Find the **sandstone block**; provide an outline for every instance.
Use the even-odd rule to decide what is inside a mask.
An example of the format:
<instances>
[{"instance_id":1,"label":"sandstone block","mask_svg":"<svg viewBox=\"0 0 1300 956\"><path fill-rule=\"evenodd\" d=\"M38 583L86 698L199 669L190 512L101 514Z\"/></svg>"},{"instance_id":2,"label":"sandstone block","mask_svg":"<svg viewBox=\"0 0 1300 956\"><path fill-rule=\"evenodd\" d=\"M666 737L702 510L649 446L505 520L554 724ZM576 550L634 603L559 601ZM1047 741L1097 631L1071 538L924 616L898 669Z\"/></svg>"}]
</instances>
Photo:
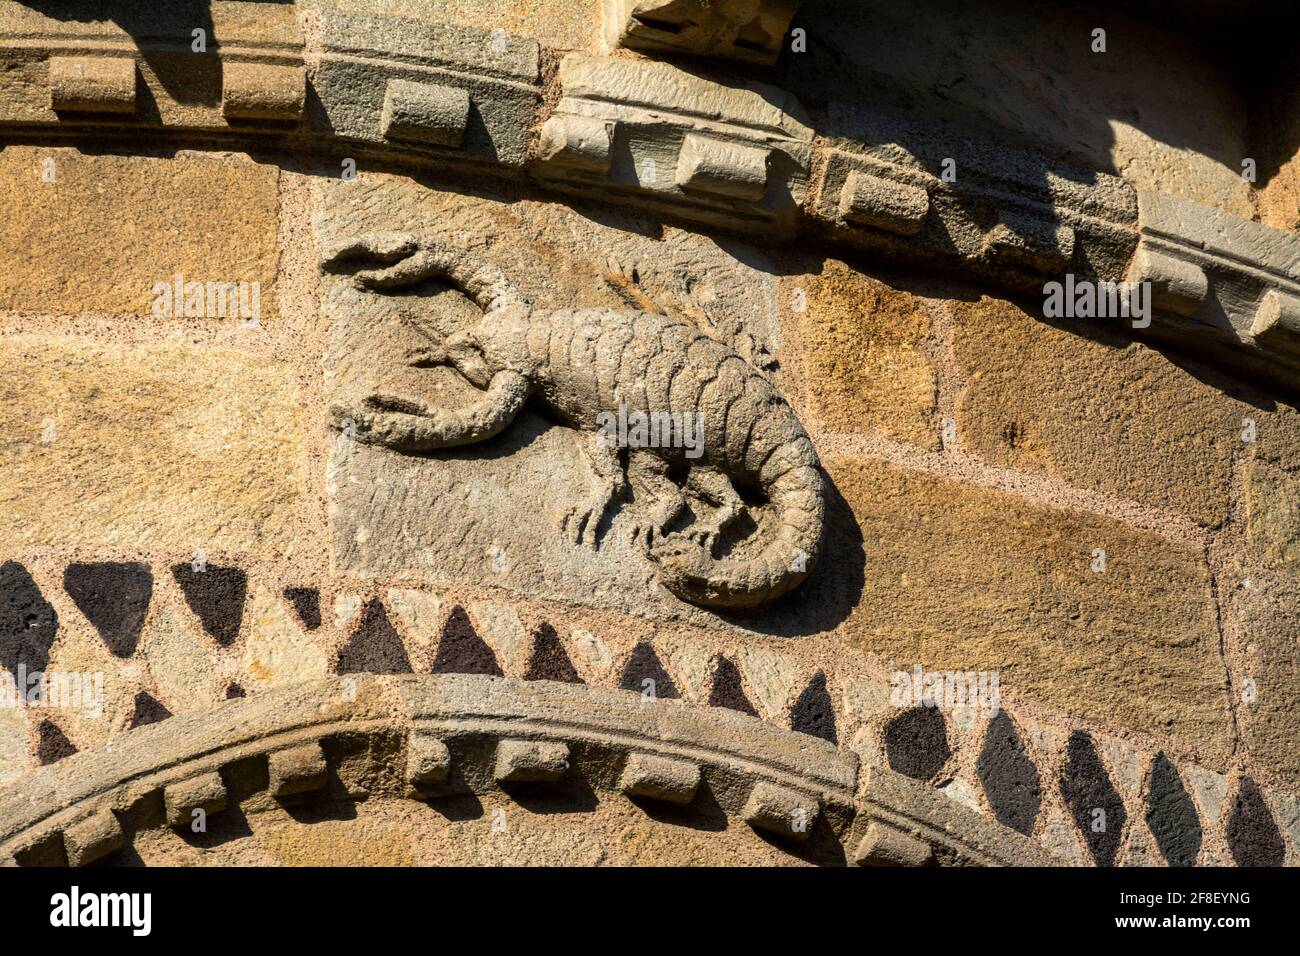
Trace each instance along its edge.
<instances>
[{"instance_id":1,"label":"sandstone block","mask_svg":"<svg viewBox=\"0 0 1300 956\"><path fill-rule=\"evenodd\" d=\"M195 810L202 810L207 816L226 809L228 797L225 785L219 773L214 771L166 786L164 790L164 801L168 824L175 828L189 827L193 823Z\"/></svg>"},{"instance_id":2,"label":"sandstone block","mask_svg":"<svg viewBox=\"0 0 1300 956\"><path fill-rule=\"evenodd\" d=\"M292 121L302 118L305 104L306 82L302 66L255 63L234 61L223 63L222 111L225 117L235 119L260 119L278 121Z\"/></svg>"},{"instance_id":3,"label":"sandstone block","mask_svg":"<svg viewBox=\"0 0 1300 956\"><path fill-rule=\"evenodd\" d=\"M569 769L569 749L567 744L561 742L503 739L498 743L494 768L495 779L500 783L535 782L554 782L562 778Z\"/></svg>"},{"instance_id":4,"label":"sandstone block","mask_svg":"<svg viewBox=\"0 0 1300 956\"><path fill-rule=\"evenodd\" d=\"M862 532L868 570L862 595L845 628L851 641L892 661L933 670L997 671L1003 692L1012 688L1061 711L1088 720L1103 720L1176 742L1186 751L1199 751L1204 759L1221 761L1231 752L1233 735L1208 570L1201 550L1103 518L1054 510L1007 493L871 463L851 463L840 459L827 465L834 482L854 511ZM1106 551L1105 571L1093 571L1096 549Z\"/></svg>"},{"instance_id":5,"label":"sandstone block","mask_svg":"<svg viewBox=\"0 0 1300 956\"><path fill-rule=\"evenodd\" d=\"M277 265L278 173L274 166L209 158L157 158L85 154L69 149L44 149L14 146L0 153L0 179L15 186L0 193L0 255L8 266L0 272L0 308L45 313L96 313L180 316L232 321L238 316L205 290L213 283L243 283L244 304L251 307L254 284L258 290L258 316L262 323L276 316L275 282ZM203 283L204 289L195 308L179 309L195 297L183 283ZM183 303L173 302L176 276L182 276Z\"/></svg>"},{"instance_id":6,"label":"sandstone block","mask_svg":"<svg viewBox=\"0 0 1300 956\"><path fill-rule=\"evenodd\" d=\"M694 798L700 779L700 769L695 763L685 760L680 760L637 752L629 756L619 782L619 787L625 794L645 797L685 806Z\"/></svg>"},{"instance_id":7,"label":"sandstone block","mask_svg":"<svg viewBox=\"0 0 1300 956\"><path fill-rule=\"evenodd\" d=\"M446 744L441 740L429 734L413 732L408 738L408 752L406 770L406 782L417 793L427 789L431 786L445 782L450 771L451 763L451 754Z\"/></svg>"},{"instance_id":8,"label":"sandstone block","mask_svg":"<svg viewBox=\"0 0 1300 956\"><path fill-rule=\"evenodd\" d=\"M300 413L291 374L276 361L215 349L201 351L178 347L98 348L65 339L11 336L0 347L0 536L14 544L80 543L132 549L169 546L191 556L197 548L214 555L222 550L292 550L295 503L302 493Z\"/></svg>"},{"instance_id":9,"label":"sandstone block","mask_svg":"<svg viewBox=\"0 0 1300 956\"><path fill-rule=\"evenodd\" d=\"M442 146L457 147L462 143L469 117L470 97L465 90L443 85L417 83L395 79L388 82L381 118L381 131L386 138L396 140L414 140Z\"/></svg>"},{"instance_id":10,"label":"sandstone block","mask_svg":"<svg viewBox=\"0 0 1300 956\"><path fill-rule=\"evenodd\" d=\"M136 98L136 70L134 58L119 56L80 57L76 56L54 56L49 59L49 74L51 109L58 110L115 113L130 113L134 111Z\"/></svg>"},{"instance_id":11,"label":"sandstone block","mask_svg":"<svg viewBox=\"0 0 1300 956\"><path fill-rule=\"evenodd\" d=\"M87 865L121 848L124 842L124 835L121 825L112 810L104 809L68 828L63 833L64 843L69 865L76 867Z\"/></svg>"},{"instance_id":12,"label":"sandstone block","mask_svg":"<svg viewBox=\"0 0 1300 956\"><path fill-rule=\"evenodd\" d=\"M278 798L306 793L324 788L326 782L327 764L319 742L312 743L274 752L268 758L270 792Z\"/></svg>"},{"instance_id":13,"label":"sandstone block","mask_svg":"<svg viewBox=\"0 0 1300 956\"><path fill-rule=\"evenodd\" d=\"M767 781L760 781L754 786L742 812L742 818L753 827L765 830L796 841L806 840L820 810L820 804L815 798Z\"/></svg>"},{"instance_id":14,"label":"sandstone block","mask_svg":"<svg viewBox=\"0 0 1300 956\"><path fill-rule=\"evenodd\" d=\"M872 821L854 853L854 861L862 866L922 866L932 861L933 851L929 843L879 821Z\"/></svg>"}]
</instances>

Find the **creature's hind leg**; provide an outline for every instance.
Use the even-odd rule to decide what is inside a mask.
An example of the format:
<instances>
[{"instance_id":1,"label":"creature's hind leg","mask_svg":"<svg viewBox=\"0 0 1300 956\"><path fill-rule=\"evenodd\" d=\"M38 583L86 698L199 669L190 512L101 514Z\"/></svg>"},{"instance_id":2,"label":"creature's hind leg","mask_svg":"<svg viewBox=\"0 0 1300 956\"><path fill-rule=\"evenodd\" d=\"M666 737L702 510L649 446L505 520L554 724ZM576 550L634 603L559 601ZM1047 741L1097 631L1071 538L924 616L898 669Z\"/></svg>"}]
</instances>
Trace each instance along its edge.
<instances>
[{"instance_id":1,"label":"creature's hind leg","mask_svg":"<svg viewBox=\"0 0 1300 956\"><path fill-rule=\"evenodd\" d=\"M724 472L709 466L693 466L687 480L687 489L716 510L704 520L697 520L687 532L687 536L709 550L718 538L738 519L747 512L745 504Z\"/></svg>"},{"instance_id":2,"label":"creature's hind leg","mask_svg":"<svg viewBox=\"0 0 1300 956\"><path fill-rule=\"evenodd\" d=\"M648 549L656 543L655 538L663 536L665 527L680 515L685 506L685 497L681 489L670 479L668 462L649 450L632 449L629 456L628 475L636 501L634 522L630 531L633 542Z\"/></svg>"},{"instance_id":3,"label":"creature's hind leg","mask_svg":"<svg viewBox=\"0 0 1300 956\"><path fill-rule=\"evenodd\" d=\"M560 531L576 543L596 546L598 528L613 501L627 487L618 448L609 444L602 433L596 432L585 436L585 441L580 445L591 466L593 486L591 497L565 510L560 521Z\"/></svg>"}]
</instances>

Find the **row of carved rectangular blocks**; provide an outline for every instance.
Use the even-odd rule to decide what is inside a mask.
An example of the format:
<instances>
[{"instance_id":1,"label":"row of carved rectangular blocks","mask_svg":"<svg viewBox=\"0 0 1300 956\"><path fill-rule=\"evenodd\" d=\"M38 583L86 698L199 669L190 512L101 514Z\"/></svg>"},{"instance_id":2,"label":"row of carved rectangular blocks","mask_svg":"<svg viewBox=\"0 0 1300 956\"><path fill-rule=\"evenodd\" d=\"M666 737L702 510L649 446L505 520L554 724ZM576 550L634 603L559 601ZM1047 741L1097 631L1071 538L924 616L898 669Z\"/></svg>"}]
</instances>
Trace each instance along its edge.
<instances>
[{"instance_id":1,"label":"row of carved rectangular blocks","mask_svg":"<svg viewBox=\"0 0 1300 956\"><path fill-rule=\"evenodd\" d=\"M51 108L57 111L126 114L135 113L137 96L137 72L134 58L127 56L77 56L55 55L48 60ZM302 117L305 103L306 85L304 70L299 66L234 61L222 63L222 114L229 119L294 121Z\"/></svg>"}]
</instances>

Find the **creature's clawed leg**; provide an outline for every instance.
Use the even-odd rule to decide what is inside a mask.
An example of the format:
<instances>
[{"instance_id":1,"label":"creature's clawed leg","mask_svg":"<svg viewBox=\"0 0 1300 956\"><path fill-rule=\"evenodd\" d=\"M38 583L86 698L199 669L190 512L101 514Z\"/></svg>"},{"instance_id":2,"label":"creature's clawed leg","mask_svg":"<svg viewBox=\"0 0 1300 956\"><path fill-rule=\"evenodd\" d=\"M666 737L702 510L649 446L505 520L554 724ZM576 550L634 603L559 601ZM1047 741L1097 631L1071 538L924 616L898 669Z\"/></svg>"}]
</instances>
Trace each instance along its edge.
<instances>
[{"instance_id":1,"label":"creature's clawed leg","mask_svg":"<svg viewBox=\"0 0 1300 956\"><path fill-rule=\"evenodd\" d=\"M601 433L591 433L580 446L588 459L592 469L593 488L591 496L584 501L566 510L563 514L560 526L562 532L576 543L597 546L597 530L612 502L627 487L618 448L609 444Z\"/></svg>"},{"instance_id":2,"label":"creature's clawed leg","mask_svg":"<svg viewBox=\"0 0 1300 956\"><path fill-rule=\"evenodd\" d=\"M685 495L669 476L669 467L666 461L652 452L634 448L629 455L628 476L636 502L630 535L634 543L649 549L656 543L656 537L663 537L665 527L679 516L685 506Z\"/></svg>"},{"instance_id":3,"label":"creature's clawed leg","mask_svg":"<svg viewBox=\"0 0 1300 956\"><path fill-rule=\"evenodd\" d=\"M719 537L739 518L746 513L747 509L728 476L718 469L708 466L693 466L687 480L687 489L716 510L705 520L697 519L687 532L687 536L709 550Z\"/></svg>"}]
</instances>

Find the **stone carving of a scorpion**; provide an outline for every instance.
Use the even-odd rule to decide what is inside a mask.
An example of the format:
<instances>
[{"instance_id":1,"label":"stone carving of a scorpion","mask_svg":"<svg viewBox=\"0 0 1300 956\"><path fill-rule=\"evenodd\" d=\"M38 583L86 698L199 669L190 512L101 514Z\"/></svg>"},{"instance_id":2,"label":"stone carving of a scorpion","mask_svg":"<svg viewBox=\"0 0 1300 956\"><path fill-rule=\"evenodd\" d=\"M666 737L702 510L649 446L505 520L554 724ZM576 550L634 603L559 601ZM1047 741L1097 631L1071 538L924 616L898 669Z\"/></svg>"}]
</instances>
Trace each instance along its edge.
<instances>
[{"instance_id":1,"label":"stone carving of a scorpion","mask_svg":"<svg viewBox=\"0 0 1300 956\"><path fill-rule=\"evenodd\" d=\"M595 546L597 526L630 480L639 513L631 533L658 566L662 583L681 600L711 608L745 608L772 601L799 585L813 568L821 547L824 517L823 480L814 448L791 408L768 380L735 351L684 322L642 311L604 308L542 309L532 307L498 270L445 243L406 234L384 233L348 239L323 252L323 265L332 272L355 271L354 282L362 290L389 290L435 278L451 281L483 309L482 322L410 357L417 366L450 365L483 393L475 402L454 408L433 407L419 398L378 393L331 409L335 426L355 429L356 439L410 453L482 442L505 430L531 396L564 425L593 434L586 447L594 475L593 497L567 512L562 527L575 541ZM629 448L625 475L619 451L600 435L598 415L623 404L628 412L702 414L703 442L699 458L686 463L682 447ZM755 523L764 539L738 554L714 555L719 539L748 509L736 488L753 491L765 520ZM685 487L714 508L707 521L698 517L685 531L665 531L686 509L686 494L669 473L689 464Z\"/></svg>"}]
</instances>

